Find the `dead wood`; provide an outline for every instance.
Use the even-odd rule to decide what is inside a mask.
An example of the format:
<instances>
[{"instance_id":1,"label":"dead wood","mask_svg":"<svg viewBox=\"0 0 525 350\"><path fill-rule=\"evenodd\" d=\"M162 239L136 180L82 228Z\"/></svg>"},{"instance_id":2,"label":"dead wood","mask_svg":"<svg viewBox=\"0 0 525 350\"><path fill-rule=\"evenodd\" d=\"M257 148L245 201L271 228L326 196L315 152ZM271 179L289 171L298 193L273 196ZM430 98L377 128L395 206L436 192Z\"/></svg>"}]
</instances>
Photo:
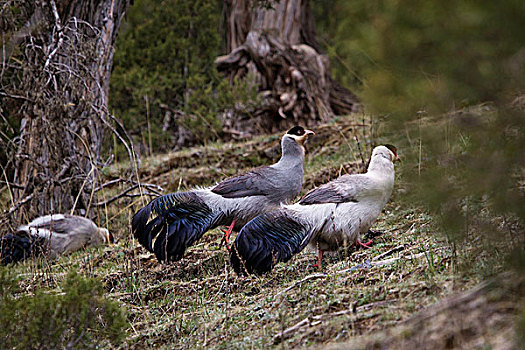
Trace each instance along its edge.
<instances>
[{"instance_id":1,"label":"dead wood","mask_svg":"<svg viewBox=\"0 0 525 350\"><path fill-rule=\"evenodd\" d=\"M229 54L216 59L217 68L227 76L232 83L237 79L251 79L258 84L261 103L254 107L225 112L222 117L225 129L229 130L234 129L249 133L270 132L281 130L294 124L315 125L330 121L336 115L348 114L359 110L358 100L349 90L343 87L331 78L328 59L319 52L308 1L295 1L285 0L274 3L274 9L260 8L250 0L233 0L225 5L224 27L226 32L226 44Z\"/></svg>"}]
</instances>

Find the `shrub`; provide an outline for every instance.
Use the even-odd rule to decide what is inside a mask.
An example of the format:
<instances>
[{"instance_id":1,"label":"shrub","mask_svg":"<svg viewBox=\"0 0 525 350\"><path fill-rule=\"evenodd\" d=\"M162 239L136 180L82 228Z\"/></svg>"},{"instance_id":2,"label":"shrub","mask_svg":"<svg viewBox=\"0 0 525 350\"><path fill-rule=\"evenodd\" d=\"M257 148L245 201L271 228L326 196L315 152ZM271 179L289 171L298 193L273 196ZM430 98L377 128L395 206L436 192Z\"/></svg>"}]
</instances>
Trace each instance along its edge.
<instances>
[{"instance_id":1,"label":"shrub","mask_svg":"<svg viewBox=\"0 0 525 350\"><path fill-rule=\"evenodd\" d=\"M1 268L0 273L0 342L3 348L31 349L92 348L109 343L115 345L122 340L127 323L122 310L116 302L103 298L103 285L99 280L82 278L76 271L71 271L61 286L61 292L39 290L33 295L17 295L19 291L19 285L7 268Z\"/></svg>"}]
</instances>

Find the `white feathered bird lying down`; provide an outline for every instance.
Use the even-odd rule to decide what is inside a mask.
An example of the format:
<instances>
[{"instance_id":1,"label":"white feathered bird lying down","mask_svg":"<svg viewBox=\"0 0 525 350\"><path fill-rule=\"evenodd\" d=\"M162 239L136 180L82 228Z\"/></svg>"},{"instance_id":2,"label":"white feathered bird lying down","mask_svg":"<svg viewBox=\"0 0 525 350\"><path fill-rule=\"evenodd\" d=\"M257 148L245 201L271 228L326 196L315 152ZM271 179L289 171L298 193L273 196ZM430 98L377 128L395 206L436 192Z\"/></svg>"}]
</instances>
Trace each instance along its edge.
<instances>
[{"instance_id":1,"label":"white feathered bird lying down","mask_svg":"<svg viewBox=\"0 0 525 350\"><path fill-rule=\"evenodd\" d=\"M63 214L55 214L39 217L35 219L27 225L20 226L15 233L6 235L0 238L0 262L5 265L11 263L22 261L30 257L43 254L53 257L75 251L87 246L96 246L104 244L113 243L114 239L107 229L98 227L90 220L86 218L78 216Z\"/></svg>"},{"instance_id":2,"label":"white feathered bird lying down","mask_svg":"<svg viewBox=\"0 0 525 350\"><path fill-rule=\"evenodd\" d=\"M359 235L367 232L391 196L394 183L394 161L398 160L396 147L389 145L374 147L367 172L363 174L344 175L309 192L296 204L284 206L280 209L260 215L245 225L239 233L231 250L231 263L236 273L262 273L270 271L278 262L286 262L303 249L308 243L319 250L319 259L318 266L322 268L323 252L336 250L345 244L350 246L359 242Z\"/></svg>"}]
</instances>

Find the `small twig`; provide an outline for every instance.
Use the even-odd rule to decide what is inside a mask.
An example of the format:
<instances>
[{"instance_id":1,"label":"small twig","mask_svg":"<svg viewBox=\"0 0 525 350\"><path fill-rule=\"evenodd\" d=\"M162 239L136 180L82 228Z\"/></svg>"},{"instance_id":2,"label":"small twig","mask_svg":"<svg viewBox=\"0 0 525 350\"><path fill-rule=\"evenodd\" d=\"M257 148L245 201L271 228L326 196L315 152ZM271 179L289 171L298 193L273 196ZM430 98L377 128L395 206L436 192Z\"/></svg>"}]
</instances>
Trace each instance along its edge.
<instances>
[{"instance_id":1,"label":"small twig","mask_svg":"<svg viewBox=\"0 0 525 350\"><path fill-rule=\"evenodd\" d=\"M59 39L57 45L53 51L51 52L46 61L44 67L44 71L47 68L51 60L58 51L62 45L63 41L63 36L62 27L60 21L60 17L59 17L56 4L54 0L50 1L55 20L56 25L58 32L58 37Z\"/></svg>"},{"instance_id":2,"label":"small twig","mask_svg":"<svg viewBox=\"0 0 525 350\"><path fill-rule=\"evenodd\" d=\"M33 198L35 192L33 192L20 201L15 205L11 207L8 211L3 214L4 217L1 221L0 219L0 224L1 224L7 221L7 217L17 210L20 207L29 201Z\"/></svg>"},{"instance_id":3,"label":"small twig","mask_svg":"<svg viewBox=\"0 0 525 350\"><path fill-rule=\"evenodd\" d=\"M288 287L280 292L279 292L274 296L276 297L282 294L287 292L301 284L309 280L322 278L326 278L327 276L326 274L318 273L320 274L316 274L310 275L295 283L292 286Z\"/></svg>"},{"instance_id":4,"label":"small twig","mask_svg":"<svg viewBox=\"0 0 525 350\"><path fill-rule=\"evenodd\" d=\"M106 187L120 182L125 182L126 180L121 178L117 178L109 181L95 188L95 192L97 192Z\"/></svg>"},{"instance_id":5,"label":"small twig","mask_svg":"<svg viewBox=\"0 0 525 350\"><path fill-rule=\"evenodd\" d=\"M99 202L93 204L93 206L103 206L111 203L118 199L126 196L127 197L134 197L144 195L144 193L138 194L134 194L128 195L128 193L137 188L140 186L147 187L143 184L136 184L130 187L129 187L123 191L107 200Z\"/></svg>"},{"instance_id":6,"label":"small twig","mask_svg":"<svg viewBox=\"0 0 525 350\"><path fill-rule=\"evenodd\" d=\"M357 138L357 133L355 133L354 138L357 144L358 149L363 166L366 170L366 161L363 154L359 140L358 136Z\"/></svg>"},{"instance_id":7,"label":"small twig","mask_svg":"<svg viewBox=\"0 0 525 350\"><path fill-rule=\"evenodd\" d=\"M396 252L398 252L405 249L405 245L401 245L399 246L398 246L381 254L380 254L372 259L374 261L379 260L379 259L392 254Z\"/></svg>"},{"instance_id":8,"label":"small twig","mask_svg":"<svg viewBox=\"0 0 525 350\"><path fill-rule=\"evenodd\" d=\"M99 114L99 116L103 123L113 132L126 148L130 162L131 168L136 162L137 157L132 141L131 143L131 138L122 124L119 120L115 117L105 108L98 108L94 106L91 106L94 111ZM125 141L123 137L111 123L104 118L104 115L107 115L122 131L125 137L128 139L129 143Z\"/></svg>"},{"instance_id":9,"label":"small twig","mask_svg":"<svg viewBox=\"0 0 525 350\"><path fill-rule=\"evenodd\" d=\"M342 270L336 273L341 273L352 272L358 269L363 268L369 268L373 266L381 266L391 264L399 260L411 260L419 258L424 256L428 252L424 252L409 256L404 256L377 261L371 261L367 260L365 263L354 266L348 269ZM375 260L382 257L389 255L397 251L402 251L405 247L403 246L399 246L380 255L373 259ZM444 248L439 248L433 251L436 252L440 251Z\"/></svg>"},{"instance_id":10,"label":"small twig","mask_svg":"<svg viewBox=\"0 0 525 350\"><path fill-rule=\"evenodd\" d=\"M393 263L399 260L411 260L419 258L424 256L429 252L424 252L413 255L407 257L403 256L400 257L387 259L379 261L375 261L371 262L372 267L373 266L381 266ZM442 250L442 248L437 248L439 249L434 250L434 252L438 252Z\"/></svg>"},{"instance_id":11,"label":"small twig","mask_svg":"<svg viewBox=\"0 0 525 350\"><path fill-rule=\"evenodd\" d=\"M24 189L25 187L25 186L18 184L6 181L0 180L0 184L6 184L11 187L18 189Z\"/></svg>"},{"instance_id":12,"label":"small twig","mask_svg":"<svg viewBox=\"0 0 525 350\"><path fill-rule=\"evenodd\" d=\"M0 96L2 96L14 99L18 99L34 103L34 101L24 96L19 95L15 95L11 94L1 91L0 92Z\"/></svg>"}]
</instances>

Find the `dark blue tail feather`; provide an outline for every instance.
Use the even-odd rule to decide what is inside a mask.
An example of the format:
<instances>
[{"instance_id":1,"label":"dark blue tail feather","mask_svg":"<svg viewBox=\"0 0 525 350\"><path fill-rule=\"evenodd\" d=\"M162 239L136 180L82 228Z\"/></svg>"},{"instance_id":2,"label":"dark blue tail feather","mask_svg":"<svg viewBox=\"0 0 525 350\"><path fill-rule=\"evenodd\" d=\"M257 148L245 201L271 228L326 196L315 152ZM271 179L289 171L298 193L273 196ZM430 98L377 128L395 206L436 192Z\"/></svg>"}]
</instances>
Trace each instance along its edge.
<instances>
[{"instance_id":1,"label":"dark blue tail feather","mask_svg":"<svg viewBox=\"0 0 525 350\"><path fill-rule=\"evenodd\" d=\"M288 261L305 247L309 240L311 234L306 226L293 217L285 210L281 209L273 212L263 214L257 217L244 226L237 237L231 251L230 261L237 274L253 273L260 274L271 271L275 264Z\"/></svg>"},{"instance_id":2,"label":"dark blue tail feather","mask_svg":"<svg viewBox=\"0 0 525 350\"><path fill-rule=\"evenodd\" d=\"M40 255L45 252L46 242L44 238L36 236L32 236L24 232L21 232L13 234L8 234L0 238L0 265L6 265L12 263L17 263L25 260L28 258Z\"/></svg>"},{"instance_id":3,"label":"dark blue tail feather","mask_svg":"<svg viewBox=\"0 0 525 350\"><path fill-rule=\"evenodd\" d=\"M140 210L133 218L132 225L134 235L144 247L155 254L159 262L177 261L182 258L186 249L200 239L205 232L221 224L224 218L224 214L220 212L213 212L197 194L192 192L181 192L159 197ZM156 215L148 222L152 212Z\"/></svg>"}]
</instances>

